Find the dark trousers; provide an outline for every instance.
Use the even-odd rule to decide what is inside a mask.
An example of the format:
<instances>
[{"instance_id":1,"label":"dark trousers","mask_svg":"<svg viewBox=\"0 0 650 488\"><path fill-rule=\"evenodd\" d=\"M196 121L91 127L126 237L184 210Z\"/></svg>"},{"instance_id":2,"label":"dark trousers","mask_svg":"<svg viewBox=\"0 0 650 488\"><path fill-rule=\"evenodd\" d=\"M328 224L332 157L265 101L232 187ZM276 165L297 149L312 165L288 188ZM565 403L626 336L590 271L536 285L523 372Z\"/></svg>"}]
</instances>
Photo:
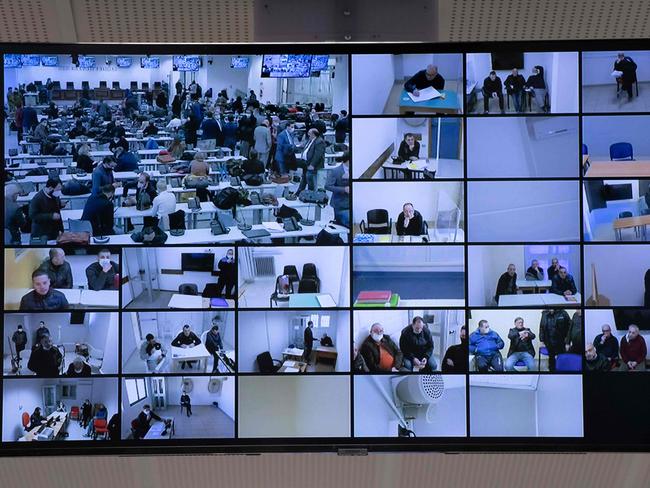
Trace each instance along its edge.
<instances>
[{"instance_id":1,"label":"dark trousers","mask_svg":"<svg viewBox=\"0 0 650 488\"><path fill-rule=\"evenodd\" d=\"M25 348L25 346L16 346L16 355L18 360L21 360L21 353Z\"/></svg>"},{"instance_id":2,"label":"dark trousers","mask_svg":"<svg viewBox=\"0 0 650 488\"><path fill-rule=\"evenodd\" d=\"M564 352L563 345L564 344L560 344L552 346L548 344L546 344L547 349L549 354L548 358L549 372L556 372L556 356Z\"/></svg>"},{"instance_id":3,"label":"dark trousers","mask_svg":"<svg viewBox=\"0 0 650 488\"><path fill-rule=\"evenodd\" d=\"M186 411L187 417L189 417L192 415L192 411L191 404L183 404L182 407L185 407Z\"/></svg>"},{"instance_id":4,"label":"dark trousers","mask_svg":"<svg viewBox=\"0 0 650 488\"><path fill-rule=\"evenodd\" d=\"M304 361L308 363L309 365L311 355L313 350L312 346L305 346L304 353L303 352L304 360Z\"/></svg>"},{"instance_id":5,"label":"dark trousers","mask_svg":"<svg viewBox=\"0 0 650 488\"><path fill-rule=\"evenodd\" d=\"M228 298L234 298L235 290L235 282L228 280L224 279L220 276L217 283L217 294L221 297L225 291L225 296Z\"/></svg>"},{"instance_id":6,"label":"dark trousers","mask_svg":"<svg viewBox=\"0 0 650 488\"><path fill-rule=\"evenodd\" d=\"M523 94L520 90L520 92L514 92L510 94L512 96L516 112L521 112L522 110L522 102Z\"/></svg>"},{"instance_id":7,"label":"dark trousers","mask_svg":"<svg viewBox=\"0 0 650 488\"><path fill-rule=\"evenodd\" d=\"M491 368L495 371L503 371L503 362L501 354L497 353L488 356L484 355L476 355L475 357L476 367L479 372L487 372Z\"/></svg>"},{"instance_id":8,"label":"dark trousers","mask_svg":"<svg viewBox=\"0 0 650 488\"><path fill-rule=\"evenodd\" d=\"M298 188L297 193L301 192L307 188L312 191L316 190L317 178L318 173L317 170L310 171L305 168L302 173L301 181Z\"/></svg>"},{"instance_id":9,"label":"dark trousers","mask_svg":"<svg viewBox=\"0 0 650 488\"><path fill-rule=\"evenodd\" d=\"M489 102L492 97L492 93L488 93L484 91L483 93L484 111L488 111L489 109ZM499 109L503 111L504 109L504 100L503 93L499 92L496 92L498 98L499 104Z\"/></svg>"}]
</instances>

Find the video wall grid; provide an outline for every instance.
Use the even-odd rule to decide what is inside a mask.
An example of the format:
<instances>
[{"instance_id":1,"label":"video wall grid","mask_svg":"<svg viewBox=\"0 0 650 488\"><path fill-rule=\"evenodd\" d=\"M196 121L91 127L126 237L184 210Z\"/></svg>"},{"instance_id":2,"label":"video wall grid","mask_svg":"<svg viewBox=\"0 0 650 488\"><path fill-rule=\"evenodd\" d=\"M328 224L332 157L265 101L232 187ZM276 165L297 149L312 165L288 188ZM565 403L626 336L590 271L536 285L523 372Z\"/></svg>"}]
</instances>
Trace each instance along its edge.
<instances>
[{"instance_id":1,"label":"video wall grid","mask_svg":"<svg viewBox=\"0 0 650 488\"><path fill-rule=\"evenodd\" d=\"M10 455L129 452L226 452L330 450L647 450L650 436L648 355L650 255L646 232L650 203L650 172L646 159L650 52L629 44L601 42L451 45L297 46L290 50L271 46L230 49L176 47L144 54L126 46L5 46L3 151L5 162L5 276L2 339L2 454ZM89 244L55 241L59 232L91 232ZM86 184L89 193L71 195L69 182ZM231 167L261 160L262 172ZM150 192L150 207L139 197Z\"/></svg>"}]
</instances>

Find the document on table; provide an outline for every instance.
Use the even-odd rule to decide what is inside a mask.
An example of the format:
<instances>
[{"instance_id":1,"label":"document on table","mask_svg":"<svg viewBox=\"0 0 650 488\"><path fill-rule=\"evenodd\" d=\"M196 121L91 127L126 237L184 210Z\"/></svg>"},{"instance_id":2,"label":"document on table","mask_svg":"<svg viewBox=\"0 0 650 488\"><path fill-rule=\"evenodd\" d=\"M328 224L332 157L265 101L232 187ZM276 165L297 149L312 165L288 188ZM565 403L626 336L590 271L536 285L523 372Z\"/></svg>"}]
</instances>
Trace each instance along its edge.
<instances>
[{"instance_id":1,"label":"document on table","mask_svg":"<svg viewBox=\"0 0 650 488\"><path fill-rule=\"evenodd\" d=\"M283 363L283 366L288 367L295 367L297 363L295 362L297 361L288 360Z\"/></svg>"},{"instance_id":2,"label":"document on table","mask_svg":"<svg viewBox=\"0 0 650 488\"><path fill-rule=\"evenodd\" d=\"M427 87L419 91L419 95L417 96L410 92L408 94L412 101L417 102L421 102L426 101L437 98L442 96L441 93L432 87Z\"/></svg>"},{"instance_id":3,"label":"document on table","mask_svg":"<svg viewBox=\"0 0 650 488\"><path fill-rule=\"evenodd\" d=\"M317 295L317 299L321 307L334 307L337 305L336 304L331 296L327 294L323 294L325 295Z\"/></svg>"},{"instance_id":4,"label":"document on table","mask_svg":"<svg viewBox=\"0 0 650 488\"><path fill-rule=\"evenodd\" d=\"M297 368L292 367L288 367L286 368L285 368L284 372L289 373L294 373L299 372L299 369Z\"/></svg>"}]
</instances>

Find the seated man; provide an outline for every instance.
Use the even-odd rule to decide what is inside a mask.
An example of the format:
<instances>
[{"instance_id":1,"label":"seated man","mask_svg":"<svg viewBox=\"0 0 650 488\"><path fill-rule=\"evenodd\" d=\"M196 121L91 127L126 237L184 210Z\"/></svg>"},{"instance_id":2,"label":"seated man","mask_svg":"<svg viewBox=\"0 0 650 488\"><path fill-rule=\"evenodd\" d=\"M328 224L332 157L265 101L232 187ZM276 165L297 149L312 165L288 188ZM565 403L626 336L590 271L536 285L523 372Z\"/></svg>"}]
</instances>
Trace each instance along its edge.
<instances>
[{"instance_id":1,"label":"seated man","mask_svg":"<svg viewBox=\"0 0 650 488\"><path fill-rule=\"evenodd\" d=\"M320 342L321 346L326 347L334 347L332 339L326 334L325 332L320 340Z\"/></svg>"},{"instance_id":2,"label":"seated man","mask_svg":"<svg viewBox=\"0 0 650 488\"><path fill-rule=\"evenodd\" d=\"M91 367L87 364L86 364L81 356L77 356L69 366L66 373L66 376L81 377L87 377L91 376Z\"/></svg>"},{"instance_id":3,"label":"seated man","mask_svg":"<svg viewBox=\"0 0 650 488\"><path fill-rule=\"evenodd\" d=\"M609 371L611 367L611 362L602 354L597 352L596 349L592 343L587 343L585 350L585 363L587 371Z\"/></svg>"},{"instance_id":4,"label":"seated man","mask_svg":"<svg viewBox=\"0 0 650 488\"><path fill-rule=\"evenodd\" d=\"M117 264L111 260L111 252L107 249L101 249L97 255L97 261L89 265L85 270L89 289L97 291L102 290L116 290L115 275L119 273L119 269Z\"/></svg>"},{"instance_id":5,"label":"seated man","mask_svg":"<svg viewBox=\"0 0 650 488\"><path fill-rule=\"evenodd\" d=\"M406 133L403 140L400 144L398 151L398 158L403 161L415 161L419 159L420 146L419 142L415 140L414 134L410 133Z\"/></svg>"},{"instance_id":6,"label":"seated man","mask_svg":"<svg viewBox=\"0 0 650 488\"><path fill-rule=\"evenodd\" d=\"M514 104L516 112L522 112L522 98L525 82L524 77L520 74L518 72L517 68L513 68L510 75L509 74L505 81L505 85L507 93L513 97Z\"/></svg>"},{"instance_id":7,"label":"seated man","mask_svg":"<svg viewBox=\"0 0 650 488\"><path fill-rule=\"evenodd\" d=\"M116 165L114 171L118 172L122 172L137 171L139 166L138 164L139 162L138 158L132 151L125 150L121 147L116 147L114 152L116 160Z\"/></svg>"},{"instance_id":8,"label":"seated man","mask_svg":"<svg viewBox=\"0 0 650 488\"><path fill-rule=\"evenodd\" d=\"M205 341L205 346L208 351L213 357L213 367L212 371L213 373L218 371L218 366L219 360L218 355L219 351L223 349L223 345L219 330L219 327L213 319L213 325L209 332L206 334Z\"/></svg>"},{"instance_id":9,"label":"seated man","mask_svg":"<svg viewBox=\"0 0 650 488\"><path fill-rule=\"evenodd\" d=\"M403 367L407 370L415 372L430 373L437 369L437 365L433 355L434 345L431 332L426 326L422 317L417 316L413 318L412 323L401 331L399 346L403 356Z\"/></svg>"},{"instance_id":10,"label":"seated man","mask_svg":"<svg viewBox=\"0 0 650 488\"><path fill-rule=\"evenodd\" d=\"M495 371L503 371L503 362L501 354L499 350L504 348L504 342L497 333L491 330L487 320L479 320L478 329L471 334L469 340L469 353L475 355L475 361L476 367L479 372L486 372L491 368Z\"/></svg>"},{"instance_id":11,"label":"seated man","mask_svg":"<svg viewBox=\"0 0 650 488\"><path fill-rule=\"evenodd\" d=\"M605 356L612 364L619 359L619 346L617 338L612 335L610 325L604 324L601 328L602 332L595 337L593 343L597 353Z\"/></svg>"},{"instance_id":12,"label":"seated man","mask_svg":"<svg viewBox=\"0 0 650 488\"><path fill-rule=\"evenodd\" d=\"M445 85L445 80L438 72L438 67L430 63L425 70L421 70L416 73L404 83L404 89L408 92L413 93L414 96L419 96L419 90L429 87L432 87L437 90L443 90Z\"/></svg>"},{"instance_id":13,"label":"seated man","mask_svg":"<svg viewBox=\"0 0 650 488\"><path fill-rule=\"evenodd\" d=\"M547 111L546 102L546 98L547 90L544 78L544 68L538 65L533 68L532 76L531 74L526 82L525 88L531 95L535 99L536 103L540 109Z\"/></svg>"},{"instance_id":14,"label":"seated man","mask_svg":"<svg viewBox=\"0 0 650 488\"><path fill-rule=\"evenodd\" d=\"M418 236L423 233L423 219L421 215L414 207L412 203L405 203L403 206L403 210L398 216L396 224L396 229L397 235L405 235Z\"/></svg>"},{"instance_id":15,"label":"seated man","mask_svg":"<svg viewBox=\"0 0 650 488\"><path fill-rule=\"evenodd\" d=\"M550 292L555 294L567 296L571 296L577 294L577 289L572 275L568 274L566 268L561 265L556 276L552 280Z\"/></svg>"},{"instance_id":16,"label":"seated man","mask_svg":"<svg viewBox=\"0 0 650 488\"><path fill-rule=\"evenodd\" d=\"M134 422L134 437L137 439L141 439L145 437L150 428L150 423L152 419L159 421L163 419L152 411L150 405L145 404L142 410Z\"/></svg>"},{"instance_id":17,"label":"seated man","mask_svg":"<svg viewBox=\"0 0 650 488\"><path fill-rule=\"evenodd\" d=\"M634 324L630 324L626 335L621 339L620 346L620 352L622 360L620 368L620 371L646 371L645 363L647 354L647 347L644 337L639 334L639 327Z\"/></svg>"},{"instance_id":18,"label":"seated man","mask_svg":"<svg viewBox=\"0 0 650 488\"><path fill-rule=\"evenodd\" d=\"M54 288L58 288L69 289L73 288L73 279L70 264L65 259L65 253L63 249L59 248L52 248L49 252L49 257L44 260L39 267L49 273L51 286Z\"/></svg>"},{"instance_id":19,"label":"seated man","mask_svg":"<svg viewBox=\"0 0 650 488\"><path fill-rule=\"evenodd\" d=\"M535 351L532 342L536 337L529 327L524 327L524 321L522 317L517 317L514 321L515 327L509 330L508 337L510 341L510 345L505 363L505 367L506 371L515 371L515 364L519 361L524 361L527 371L531 371L535 369L535 365L534 361Z\"/></svg>"},{"instance_id":20,"label":"seated man","mask_svg":"<svg viewBox=\"0 0 650 488\"><path fill-rule=\"evenodd\" d=\"M464 324L460 329L460 336L461 344L450 346L447 350L443 359L441 368L443 373L450 372L461 372L459 373L467 372L468 354L468 346L467 329Z\"/></svg>"},{"instance_id":21,"label":"seated man","mask_svg":"<svg viewBox=\"0 0 650 488\"><path fill-rule=\"evenodd\" d=\"M489 114L489 104L490 98L498 98L499 108L502 114L504 111L504 107L503 86L500 78L497 76L495 71L490 71L489 76L484 79L482 88L484 107L484 113Z\"/></svg>"},{"instance_id":22,"label":"seated man","mask_svg":"<svg viewBox=\"0 0 650 488\"><path fill-rule=\"evenodd\" d=\"M498 281L495 296L495 301L499 304L499 299L501 295L512 295L517 294L518 289L516 283L517 279L516 268L514 264L509 264L506 272L501 275Z\"/></svg>"},{"instance_id":23,"label":"seated man","mask_svg":"<svg viewBox=\"0 0 650 488\"><path fill-rule=\"evenodd\" d=\"M28 363L28 369L34 372L36 376L43 377L54 377L59 376L59 372L63 359L62 355L58 348L53 345L49 335L46 335L41 338L40 345L32 351Z\"/></svg>"},{"instance_id":24,"label":"seated man","mask_svg":"<svg viewBox=\"0 0 650 488\"><path fill-rule=\"evenodd\" d=\"M544 280L544 272L543 268L539 267L539 261L535 259L531 261L531 266L526 270L525 279L532 281L539 281Z\"/></svg>"},{"instance_id":25,"label":"seated man","mask_svg":"<svg viewBox=\"0 0 650 488\"><path fill-rule=\"evenodd\" d=\"M202 343L201 342L200 338L191 330L191 326L189 324L185 324L182 329L182 330L172 342L171 345L174 347L187 348L191 348ZM191 370L195 361L181 361L181 369L185 369L186 364Z\"/></svg>"},{"instance_id":26,"label":"seated man","mask_svg":"<svg viewBox=\"0 0 650 488\"><path fill-rule=\"evenodd\" d=\"M69 305L65 295L51 286L49 274L46 270L38 269L32 273L32 280L33 290L29 292L21 298L20 306L20 310L44 310L51 311L68 309Z\"/></svg>"},{"instance_id":27,"label":"seated man","mask_svg":"<svg viewBox=\"0 0 650 488\"><path fill-rule=\"evenodd\" d=\"M399 371L402 366L403 357L402 353L392 339L388 335L384 335L384 331L383 326L379 323L375 323L371 327L369 336L364 341L361 346L360 353L363 357L370 372L394 372Z\"/></svg>"},{"instance_id":28,"label":"seated man","mask_svg":"<svg viewBox=\"0 0 650 488\"><path fill-rule=\"evenodd\" d=\"M115 234L114 225L114 206L113 201L115 190L114 185L108 184L102 186L99 193L95 195L90 195L85 203L82 215L80 220L91 221L93 236L106 236Z\"/></svg>"},{"instance_id":29,"label":"seated man","mask_svg":"<svg viewBox=\"0 0 650 488\"><path fill-rule=\"evenodd\" d=\"M140 358L146 362L147 370L149 372L154 372L166 356L167 351L162 344L155 340L155 336L150 333L146 335L145 340L140 344L139 354Z\"/></svg>"}]
</instances>

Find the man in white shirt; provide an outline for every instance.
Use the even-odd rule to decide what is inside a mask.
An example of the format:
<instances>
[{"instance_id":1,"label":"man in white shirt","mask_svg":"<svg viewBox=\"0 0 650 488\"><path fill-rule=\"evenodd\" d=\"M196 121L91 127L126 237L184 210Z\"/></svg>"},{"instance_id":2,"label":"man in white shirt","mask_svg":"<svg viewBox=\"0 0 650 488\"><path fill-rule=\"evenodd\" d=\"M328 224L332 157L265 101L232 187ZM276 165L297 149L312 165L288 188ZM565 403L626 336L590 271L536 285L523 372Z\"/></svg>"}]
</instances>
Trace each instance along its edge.
<instances>
[{"instance_id":1,"label":"man in white shirt","mask_svg":"<svg viewBox=\"0 0 650 488\"><path fill-rule=\"evenodd\" d=\"M172 118L168 124L166 126L166 130L169 131L177 131L184 123L183 119L179 118Z\"/></svg>"},{"instance_id":2,"label":"man in white shirt","mask_svg":"<svg viewBox=\"0 0 650 488\"><path fill-rule=\"evenodd\" d=\"M168 215L176 211L176 198L174 194L167 190L167 183L163 180L158 180L157 187L158 194L154 199L152 203L152 212L154 216L158 217L159 221L159 227L164 230L169 230L169 220Z\"/></svg>"}]
</instances>

